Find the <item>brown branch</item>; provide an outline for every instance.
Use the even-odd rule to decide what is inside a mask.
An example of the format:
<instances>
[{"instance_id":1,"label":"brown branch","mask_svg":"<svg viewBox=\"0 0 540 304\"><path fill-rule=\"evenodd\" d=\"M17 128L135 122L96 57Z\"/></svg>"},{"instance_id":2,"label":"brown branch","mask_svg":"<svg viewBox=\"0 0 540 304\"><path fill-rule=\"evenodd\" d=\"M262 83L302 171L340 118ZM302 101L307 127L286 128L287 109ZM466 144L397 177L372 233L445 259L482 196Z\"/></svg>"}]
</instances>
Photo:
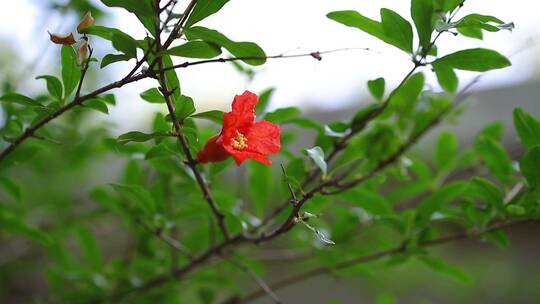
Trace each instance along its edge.
<instances>
[{"instance_id":1,"label":"brown branch","mask_svg":"<svg viewBox=\"0 0 540 304\"><path fill-rule=\"evenodd\" d=\"M416 70L418 67L427 65L421 61L425 60L430 50L434 47L437 40L439 39L443 32L439 32L431 42L426 50L422 54L420 59L413 58L414 67L403 79L396 89L392 91L388 97L382 105L373 109L370 113L368 113L364 119L356 123L352 127L351 131L343 138L339 141L335 143L333 148L330 153L326 156L325 161L329 163L343 150L346 148L346 143L357 134L363 131L368 124L382 114L389 104L390 101L397 91ZM306 186L314 180L321 173L320 169L316 166L308 175L307 179L303 183L302 187ZM448 23L454 18L464 4L465 0L463 0L460 5L449 18Z\"/></svg>"},{"instance_id":2,"label":"brown branch","mask_svg":"<svg viewBox=\"0 0 540 304\"><path fill-rule=\"evenodd\" d=\"M247 274L259 285L260 289L260 291L266 294L272 299L274 303L278 304L282 303L282 302L275 292L272 289L264 280L253 271L246 266L230 258L224 257L224 259L242 271Z\"/></svg>"},{"instance_id":3,"label":"brown branch","mask_svg":"<svg viewBox=\"0 0 540 304\"><path fill-rule=\"evenodd\" d=\"M193 259L193 255L185 246L175 239L167 235L163 234L163 232L159 229L154 229L147 225L147 224L140 220L136 220L137 223L149 233L154 235L176 251L177 251L188 258L189 260Z\"/></svg>"},{"instance_id":4,"label":"brown branch","mask_svg":"<svg viewBox=\"0 0 540 304\"><path fill-rule=\"evenodd\" d=\"M406 252L406 246L400 246L381 251L375 253L346 260L337 263L331 267L320 267L283 279L270 285L271 290L276 290L286 286L290 286L297 283L314 277L333 272L336 270L347 268L356 265L369 262L391 255ZM495 223L483 230L476 232L466 231L427 241L418 244L419 247L429 247L441 245L477 236L494 231L529 222L531 220L520 220L516 221ZM259 289L234 302L235 303L248 303L265 295L265 290Z\"/></svg>"},{"instance_id":5,"label":"brown branch","mask_svg":"<svg viewBox=\"0 0 540 304\"><path fill-rule=\"evenodd\" d=\"M123 298L132 293L148 290L166 283L172 279L178 279L200 267L215 257L220 255L223 250L232 246L249 243L259 243L268 241L289 231L294 225L294 217L293 222L287 225L281 225L279 228L268 234L263 233L258 237L254 238L250 238L240 233L231 237L212 247L191 261L186 265L173 271L173 273L159 276L147 282L141 286L136 288L121 291L111 295L110 300L116 301ZM293 208L293 212L300 210L295 206L302 205L313 197L316 193L320 193L323 189L334 184L335 180L328 180L321 183L316 187L302 196ZM262 224L255 228L262 227L265 221L267 222L278 213L274 211L271 215L264 220ZM477 82L477 78L467 85L464 90L468 90L473 84ZM286 208L290 203L288 200L282 210ZM465 98L466 94L462 94L460 98ZM370 177L377 173L373 172Z\"/></svg>"},{"instance_id":6,"label":"brown branch","mask_svg":"<svg viewBox=\"0 0 540 304\"><path fill-rule=\"evenodd\" d=\"M330 183L334 187L338 189L334 191L328 191L323 194L328 195L334 195L343 192L360 184L374 176L392 164L415 144L429 131L440 123L440 121L461 103L469 96L468 91L473 85L477 83L483 74L480 74L465 86L457 95L453 105L442 111L423 129L412 135L410 139L399 147L395 153L383 160L372 170L367 174L352 180L345 183L341 183L337 179Z\"/></svg>"},{"instance_id":7,"label":"brown branch","mask_svg":"<svg viewBox=\"0 0 540 304\"><path fill-rule=\"evenodd\" d=\"M51 114L45 117L35 124L25 129L23 133L3 150L0 153L0 162L1 162L22 143L28 139L33 137L36 131L51 121L62 115L64 113L74 107L82 104L86 101L110 90L121 87L127 84L149 77L150 73L144 73L128 78L124 78L118 81L111 83L85 95L80 96L79 98L75 98L70 102L66 104Z\"/></svg>"},{"instance_id":8,"label":"brown branch","mask_svg":"<svg viewBox=\"0 0 540 304\"><path fill-rule=\"evenodd\" d=\"M264 233L260 236L256 238L248 238L242 234L237 234L215 246L210 248L205 252L183 267L175 270L171 275L163 275L149 281L137 288L116 293L111 296L111 300L116 300L121 299L133 292L140 292L146 290L151 289L167 282L171 279L178 279L201 266L220 253L224 249L234 245L249 242L258 243L270 240L278 236L291 229L294 224L294 219L299 210L299 207L294 207L290 217L280 227L269 234ZM304 195L295 205L300 207L317 193L320 193L326 187L336 182L331 180L330 181L322 182L316 187ZM267 224L276 216L288 207L290 203L290 199L277 208L256 227L251 230L255 230ZM402 81L398 87L403 85L408 77L412 75L417 68L423 64L415 61L415 66ZM205 60L192 63L191 64L185 63L183 65L187 66L211 62L225 62L218 60ZM382 113L379 109L380 112L366 120L363 124L365 125ZM465 89L469 88L479 79L475 79L475 81L471 82ZM337 155L339 151L331 154ZM183 66L178 64L177 68ZM393 97L389 96L388 101ZM253 59L260 59L258 58L250 58ZM289 221L292 217L292 222ZM280 56L275 58L282 58ZM397 91L396 88L393 92Z\"/></svg>"},{"instance_id":9,"label":"brown branch","mask_svg":"<svg viewBox=\"0 0 540 304\"><path fill-rule=\"evenodd\" d=\"M165 68L162 70L153 71L152 68L157 62L155 59L147 70L141 73L135 74L148 57L152 49L155 45L155 40L150 44L149 49L141 59L137 61L135 66L126 76L119 80L97 89L90 93L76 97L70 102L33 125L24 130L23 133L0 152L0 163L20 145L28 139L33 137L36 131L77 105L81 105L88 100L116 88L120 88L128 84L147 78L155 78L157 74L164 71L171 70L171 68ZM233 58L221 58L213 60L204 60L181 64L175 68L180 68L209 63L216 63L226 61L242 60L248 57L235 57ZM268 58L291 58L311 56L311 54L323 54L345 50L352 50L356 48L349 48L347 49L341 49L309 53L309 54L286 55L278 55L266 57L259 57L255 59ZM256 57L250 57L253 59Z\"/></svg>"},{"instance_id":10,"label":"brown branch","mask_svg":"<svg viewBox=\"0 0 540 304\"><path fill-rule=\"evenodd\" d=\"M307 57L311 57L317 60L322 60L322 55L327 54L355 50L361 50L370 51L370 48L341 48L337 49L322 51L316 51L308 53L297 54L287 55L283 54L264 56L250 56L219 58L191 61L187 61L180 64L175 65L161 69L157 72L165 71L182 68L185 68L198 65L210 63L222 63L235 61L254 60L282 59L294 58Z\"/></svg>"},{"instance_id":11,"label":"brown branch","mask_svg":"<svg viewBox=\"0 0 540 304\"><path fill-rule=\"evenodd\" d=\"M295 219L303 205L312 198L315 194L323 192L325 188L336 184L336 180L330 180L326 181L323 181L303 195L301 199L296 199L296 203L286 220L276 229L272 232L268 233L262 233L259 237L255 239L257 243L270 240L284 233L292 228L295 223ZM335 145L333 150L325 160L330 161L343 150L349 140L356 134L365 128L366 125L381 114L387 106L394 95L405 83L409 78L417 69L421 64L415 63L414 67L409 71L397 87L392 92L382 106L377 108L359 124L355 132L351 132L339 144ZM272 212L270 217L266 218L263 223L267 222L287 208L289 204L290 199ZM321 170L316 169L316 170L309 174L303 184L304 186L309 184L317 177Z\"/></svg>"},{"instance_id":12,"label":"brown branch","mask_svg":"<svg viewBox=\"0 0 540 304\"><path fill-rule=\"evenodd\" d=\"M75 98L79 98L82 87L85 77L86 74L89 68L90 62L93 52L93 48L89 45L87 45L87 46L89 50L89 54L87 60L82 64L84 64L82 68L81 75L76 91L75 96Z\"/></svg>"},{"instance_id":13,"label":"brown branch","mask_svg":"<svg viewBox=\"0 0 540 304\"><path fill-rule=\"evenodd\" d=\"M173 125L173 126L182 149L186 157L186 162L192 171L201 190L205 199L208 203L217 220L218 224L225 239L227 240L229 236L224 220L224 216L219 209L206 182L197 168L197 161L192 154L190 150L190 146L188 140L182 132L182 122L177 119L172 98L173 92L179 88L169 88L167 82L163 60L162 56L160 55L165 49L165 44L161 46L159 31L159 0L156 0L156 8L155 10L158 17L156 21L156 31L158 31L158 35L156 35L156 53L158 54L157 61L159 68L158 79ZM182 20L187 20L187 17L195 5L190 5L185 9ZM178 28L184 24L181 22L175 26ZM171 35L177 35L177 33L171 33Z\"/></svg>"},{"instance_id":14,"label":"brown branch","mask_svg":"<svg viewBox=\"0 0 540 304\"><path fill-rule=\"evenodd\" d=\"M390 103L392 99L399 90L414 73L420 67L426 64L421 62L426 58L430 50L435 44L443 32L439 32L429 45L423 52L420 59L413 58L414 66L406 75L399 84L390 94L382 105L376 108L371 112L361 121L355 124L349 133L342 140L335 143L332 150L325 159L327 163L333 160L346 146L349 140L359 133L364 130L368 123L379 117L383 113ZM338 193L325 192L325 188L329 186L337 186L341 178L328 181L323 181L302 197L297 203L283 224L271 233L265 235L264 232L258 239L261 241L269 240L291 229L294 225L294 221L303 205L312 197L316 194L320 193L328 195ZM348 189L366 180L395 161L402 154L406 151L426 132L432 127L437 124L442 117L438 117L428 128L417 134L416 138L411 139L408 143L401 147L396 154L391 157L381 164L367 176L360 177L346 189ZM317 178L321 171L317 166L308 174L308 176L302 185L303 188L308 185ZM284 203L271 213L270 217L263 220L263 224L265 224L288 207L288 203ZM479 79L475 79L465 88L463 92L469 89ZM451 21L463 4L451 16L448 21Z\"/></svg>"},{"instance_id":15,"label":"brown branch","mask_svg":"<svg viewBox=\"0 0 540 304\"><path fill-rule=\"evenodd\" d=\"M172 279L178 279L183 277L187 274L197 269L215 257L220 255L220 254L224 249L233 245L242 243L246 240L240 233L228 239L223 241L217 245L209 248L209 249L200 255L192 259L189 263L182 267L174 269L171 273L164 274L156 277L146 282L140 286L118 291L112 294L107 299L99 298L89 302L91 303L97 303L108 302L115 303L136 292L141 292L152 289L168 282Z\"/></svg>"}]
</instances>

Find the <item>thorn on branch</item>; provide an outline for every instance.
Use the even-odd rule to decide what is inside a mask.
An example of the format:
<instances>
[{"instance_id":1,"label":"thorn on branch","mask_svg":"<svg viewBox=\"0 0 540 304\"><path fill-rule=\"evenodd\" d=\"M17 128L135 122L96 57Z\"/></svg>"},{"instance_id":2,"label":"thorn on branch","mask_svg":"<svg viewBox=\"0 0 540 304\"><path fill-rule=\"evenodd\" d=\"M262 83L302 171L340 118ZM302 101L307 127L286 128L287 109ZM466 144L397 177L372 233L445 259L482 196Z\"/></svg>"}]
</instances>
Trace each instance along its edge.
<instances>
[{"instance_id":1,"label":"thorn on branch","mask_svg":"<svg viewBox=\"0 0 540 304\"><path fill-rule=\"evenodd\" d=\"M291 196L290 203L294 206L296 206L298 204L298 200L295 192L288 180L288 176L283 164L280 164L285 180L285 182L286 182Z\"/></svg>"},{"instance_id":2,"label":"thorn on branch","mask_svg":"<svg viewBox=\"0 0 540 304\"><path fill-rule=\"evenodd\" d=\"M323 60L322 59L321 53L318 51L310 53L310 57L311 56L315 59L319 61Z\"/></svg>"}]
</instances>

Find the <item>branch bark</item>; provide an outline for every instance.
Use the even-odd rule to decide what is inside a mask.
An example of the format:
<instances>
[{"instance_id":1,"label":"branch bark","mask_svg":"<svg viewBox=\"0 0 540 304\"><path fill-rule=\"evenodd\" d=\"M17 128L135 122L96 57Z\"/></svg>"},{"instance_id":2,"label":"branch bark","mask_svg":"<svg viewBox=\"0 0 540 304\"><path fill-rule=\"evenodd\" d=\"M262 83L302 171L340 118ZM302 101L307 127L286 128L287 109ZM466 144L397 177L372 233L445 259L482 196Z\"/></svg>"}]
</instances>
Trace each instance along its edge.
<instances>
[{"instance_id":1,"label":"branch bark","mask_svg":"<svg viewBox=\"0 0 540 304\"><path fill-rule=\"evenodd\" d=\"M275 282L268 287L275 291L284 287L292 285L305 280L325 274L331 273L336 270L347 268L356 265L373 261L391 255L406 252L407 248L404 246L400 246L347 260L336 263L333 267L318 267L302 273ZM441 245L465 239L475 237L490 232L511 227L531 221L529 220L519 220L520 221L494 223L482 231L476 232L470 232L466 231L427 241L419 244L419 246L424 248ZM239 299L234 303L239 304L241 303L246 304L263 296L267 293L263 289L259 289Z\"/></svg>"},{"instance_id":2,"label":"branch bark","mask_svg":"<svg viewBox=\"0 0 540 304\"><path fill-rule=\"evenodd\" d=\"M182 122L177 119L175 112L175 106L172 99L173 91L180 88L169 88L167 82L163 60L161 55L166 49L166 44L161 45L160 38L159 15L159 0L156 0L156 30L158 33L156 36L156 58L159 68L158 79L167 107L170 116L178 139L185 156L187 164L194 174L198 185L216 218L221 231L226 241L230 237L225 224L225 218L219 209L216 202L213 197L209 188L197 167L197 161L191 153L189 143L182 131ZM183 13L183 17L175 27L175 29L182 28L183 24L187 19L197 0L193 0L190 4ZM169 37L178 35L178 32L172 32Z\"/></svg>"}]
</instances>

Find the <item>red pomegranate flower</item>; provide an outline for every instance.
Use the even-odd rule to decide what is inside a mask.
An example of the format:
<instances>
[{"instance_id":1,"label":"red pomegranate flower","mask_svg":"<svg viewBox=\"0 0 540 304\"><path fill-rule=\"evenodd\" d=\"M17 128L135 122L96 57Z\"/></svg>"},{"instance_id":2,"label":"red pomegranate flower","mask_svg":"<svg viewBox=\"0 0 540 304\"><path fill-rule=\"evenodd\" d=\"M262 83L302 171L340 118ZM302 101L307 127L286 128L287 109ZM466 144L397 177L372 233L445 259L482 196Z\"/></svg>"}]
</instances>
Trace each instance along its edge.
<instances>
[{"instance_id":1,"label":"red pomegranate flower","mask_svg":"<svg viewBox=\"0 0 540 304\"><path fill-rule=\"evenodd\" d=\"M265 155L278 153L280 149L280 128L279 126L265 120L255 122L255 107L258 102L258 96L251 92L246 91L241 95L236 95L232 104L232 111L224 114L223 125L222 131L217 135L208 140L203 149L198 152L198 161L202 163L213 162L220 162L232 155L237 165L241 165L245 160L250 158L263 164L269 165L273 162Z\"/></svg>"}]
</instances>

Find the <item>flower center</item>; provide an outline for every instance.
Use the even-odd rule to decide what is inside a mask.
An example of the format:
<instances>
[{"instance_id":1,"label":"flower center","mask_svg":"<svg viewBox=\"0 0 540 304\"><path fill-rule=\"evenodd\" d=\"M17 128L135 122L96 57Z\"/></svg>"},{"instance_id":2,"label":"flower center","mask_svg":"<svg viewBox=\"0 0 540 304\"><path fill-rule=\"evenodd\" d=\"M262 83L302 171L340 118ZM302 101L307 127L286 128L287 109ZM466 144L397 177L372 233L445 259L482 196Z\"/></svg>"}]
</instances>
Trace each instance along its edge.
<instances>
[{"instance_id":1,"label":"flower center","mask_svg":"<svg viewBox=\"0 0 540 304\"><path fill-rule=\"evenodd\" d=\"M237 149L243 149L247 147L248 147L247 141L248 142L247 138L241 133L238 131L236 131L236 135L232 140L232 146Z\"/></svg>"}]
</instances>

